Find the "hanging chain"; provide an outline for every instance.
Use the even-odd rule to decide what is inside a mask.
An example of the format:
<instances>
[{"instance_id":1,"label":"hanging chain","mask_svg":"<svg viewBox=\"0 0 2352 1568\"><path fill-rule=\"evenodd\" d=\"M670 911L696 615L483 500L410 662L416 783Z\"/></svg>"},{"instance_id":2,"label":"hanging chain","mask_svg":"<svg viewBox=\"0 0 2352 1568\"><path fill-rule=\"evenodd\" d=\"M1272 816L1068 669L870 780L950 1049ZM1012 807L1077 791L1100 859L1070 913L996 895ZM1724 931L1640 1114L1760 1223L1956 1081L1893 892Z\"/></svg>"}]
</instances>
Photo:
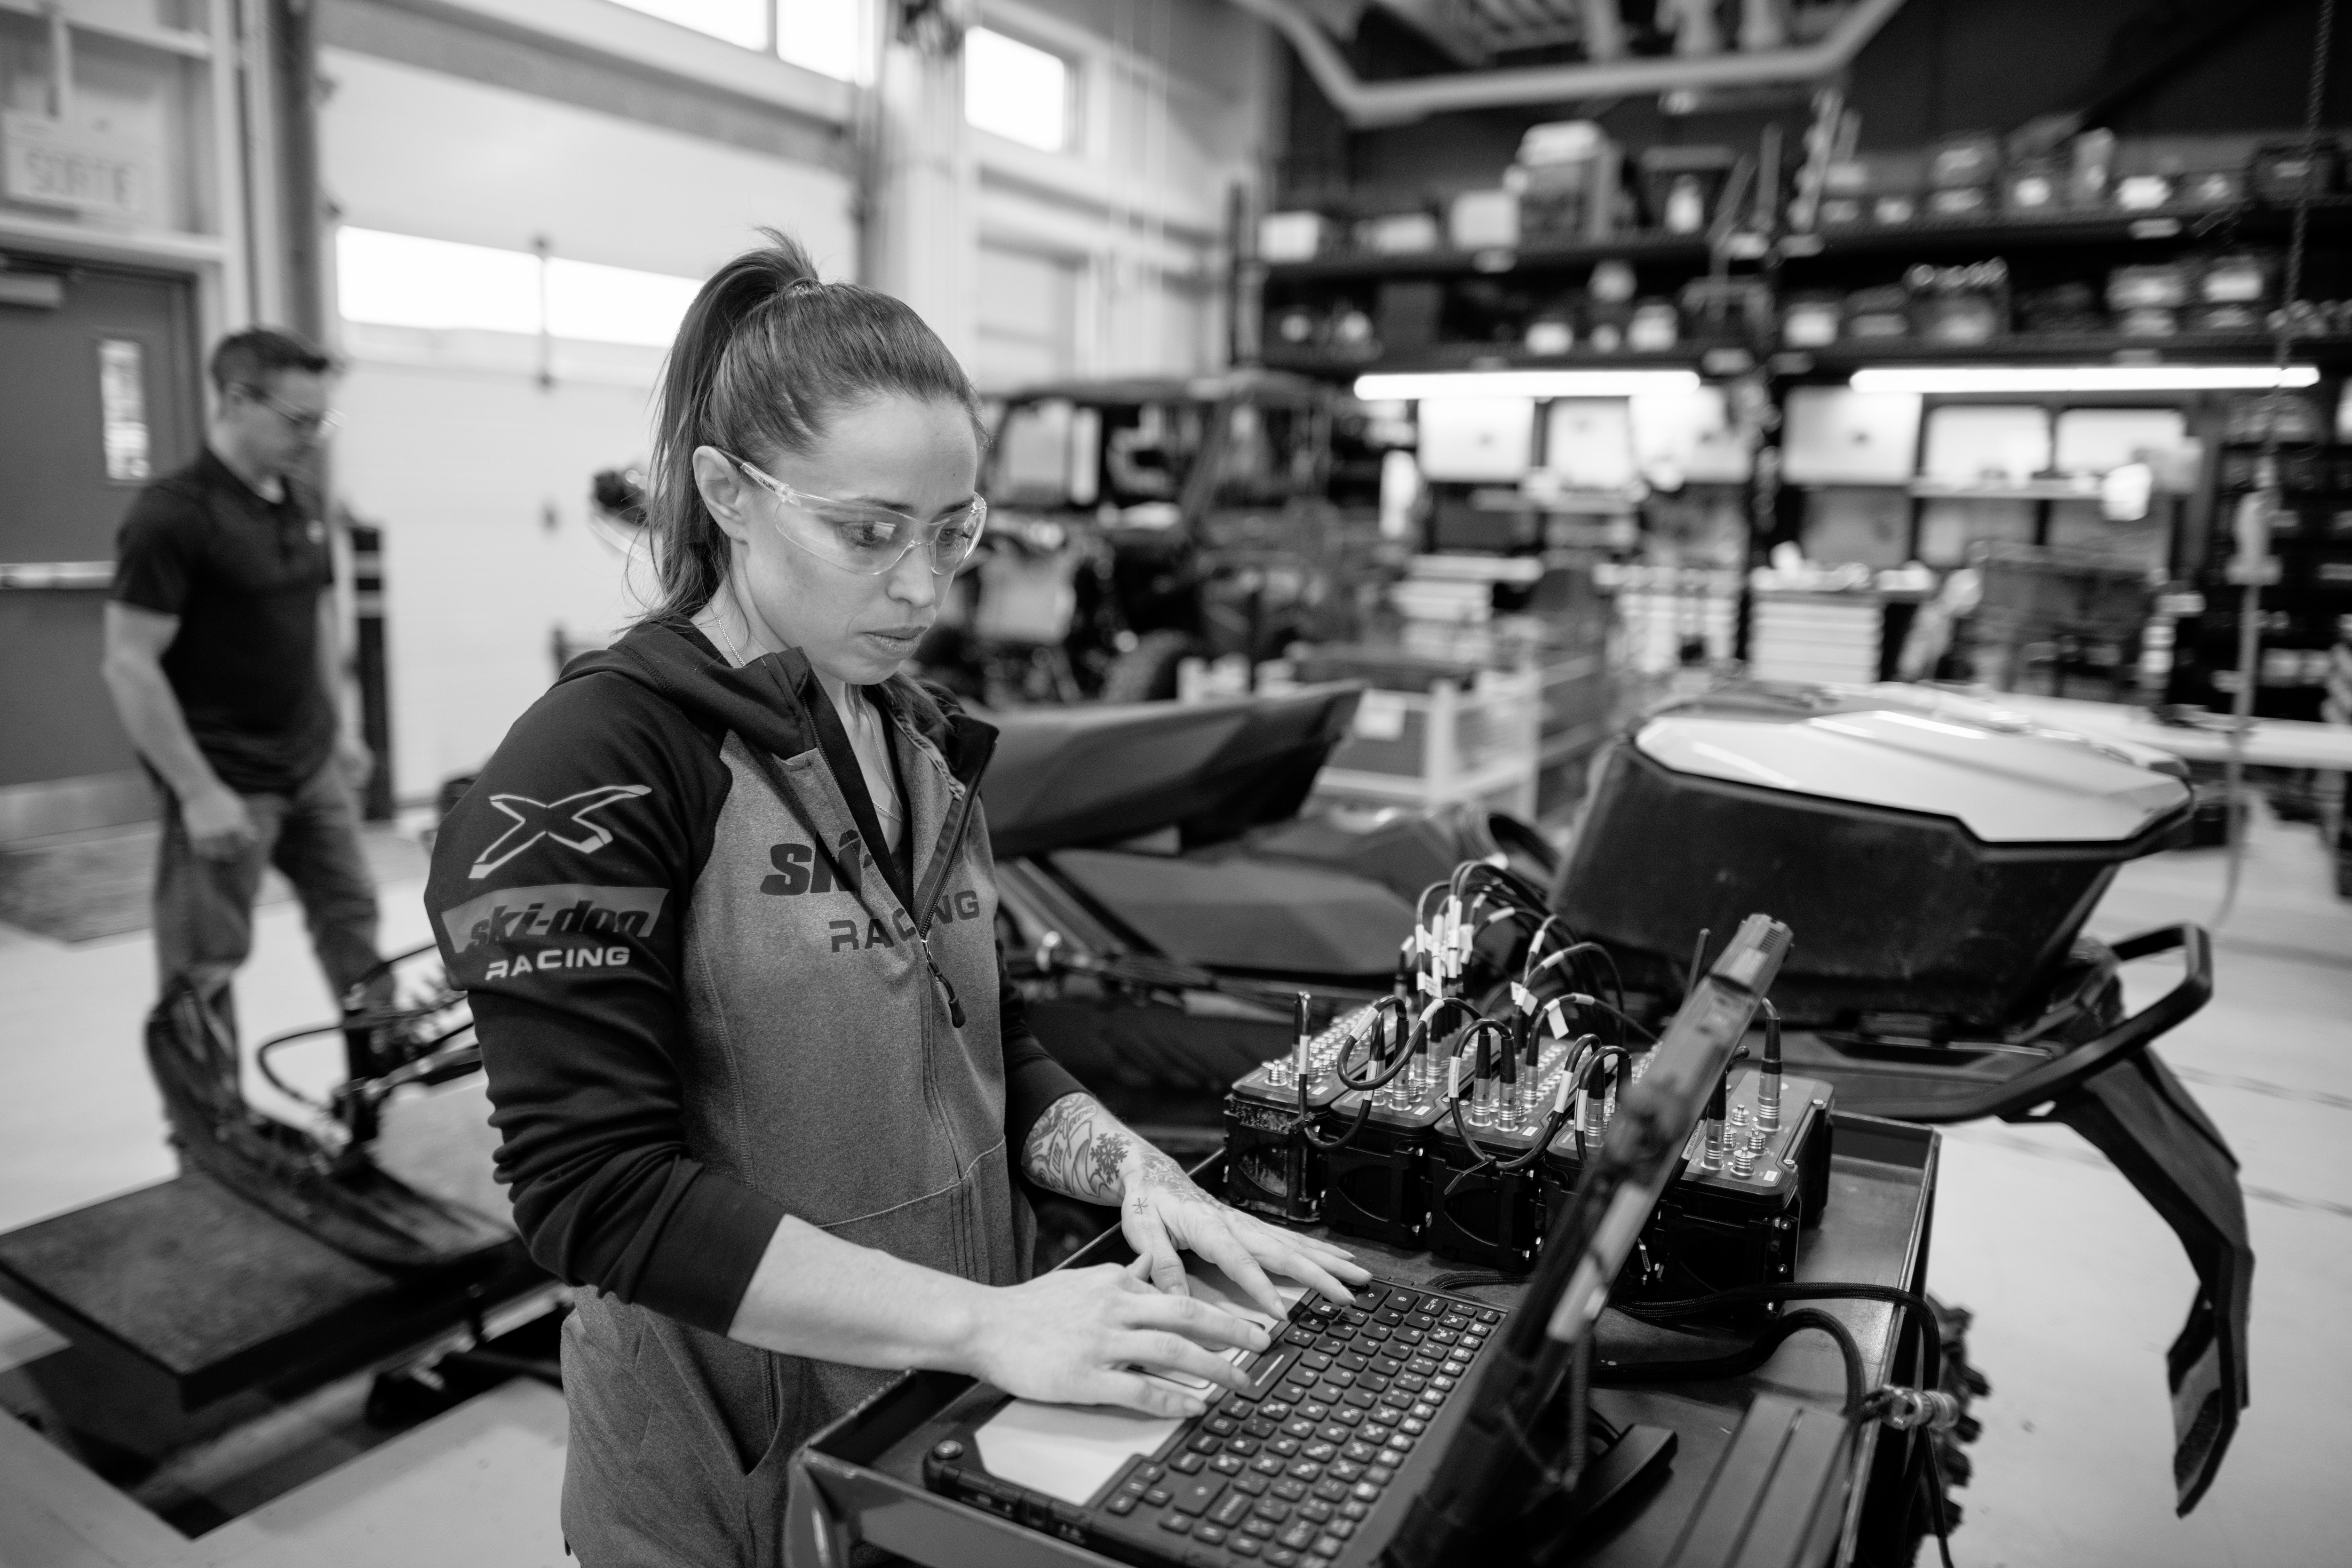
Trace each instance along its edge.
<instances>
[{"instance_id":1,"label":"hanging chain","mask_svg":"<svg viewBox=\"0 0 2352 1568\"><path fill-rule=\"evenodd\" d=\"M2263 562L2271 559L2267 539L2268 523L2280 511L2284 490L2277 464L2284 410L2288 405L2284 377L2301 315L2301 291L2321 139L2322 115L2328 78L2336 0L2320 0L2317 31L2307 89L2304 143L2304 168L2292 215L2289 247L2274 337L2273 384L2264 405L2263 434L2254 478L2254 492L2240 504L2258 506L2263 517ZM2262 582L2257 561L2242 545L2235 560L2244 571L2240 601L2238 690L2233 695L2231 747L2226 767L2226 805L2230 847L2222 898L2213 923L2224 922L2233 907L2241 881L2245 849L2244 750L2252 717L2258 674Z\"/></svg>"}]
</instances>

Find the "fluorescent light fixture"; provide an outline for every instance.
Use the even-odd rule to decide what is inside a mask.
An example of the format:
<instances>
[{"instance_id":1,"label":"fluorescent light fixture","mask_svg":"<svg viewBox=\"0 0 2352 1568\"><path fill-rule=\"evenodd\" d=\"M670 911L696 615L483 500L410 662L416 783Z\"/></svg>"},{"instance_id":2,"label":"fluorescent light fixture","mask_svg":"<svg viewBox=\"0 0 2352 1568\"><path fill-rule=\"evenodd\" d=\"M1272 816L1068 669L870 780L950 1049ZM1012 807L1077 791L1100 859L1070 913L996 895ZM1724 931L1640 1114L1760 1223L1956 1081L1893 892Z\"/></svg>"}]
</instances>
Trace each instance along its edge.
<instances>
[{"instance_id":1,"label":"fluorescent light fixture","mask_svg":"<svg viewBox=\"0 0 2352 1568\"><path fill-rule=\"evenodd\" d=\"M1927 394L2074 394L2167 392L2307 387L2317 383L2318 370L2310 366L2178 364L2036 366L1949 365L1884 366L1853 371L1850 384L1856 392Z\"/></svg>"},{"instance_id":2,"label":"fluorescent light fixture","mask_svg":"<svg viewBox=\"0 0 2352 1568\"><path fill-rule=\"evenodd\" d=\"M1539 399L1578 396L1617 396L1695 391L1702 384L1696 372L1678 369L1561 369L1368 374L1358 378L1353 394L1363 401L1516 397Z\"/></svg>"}]
</instances>

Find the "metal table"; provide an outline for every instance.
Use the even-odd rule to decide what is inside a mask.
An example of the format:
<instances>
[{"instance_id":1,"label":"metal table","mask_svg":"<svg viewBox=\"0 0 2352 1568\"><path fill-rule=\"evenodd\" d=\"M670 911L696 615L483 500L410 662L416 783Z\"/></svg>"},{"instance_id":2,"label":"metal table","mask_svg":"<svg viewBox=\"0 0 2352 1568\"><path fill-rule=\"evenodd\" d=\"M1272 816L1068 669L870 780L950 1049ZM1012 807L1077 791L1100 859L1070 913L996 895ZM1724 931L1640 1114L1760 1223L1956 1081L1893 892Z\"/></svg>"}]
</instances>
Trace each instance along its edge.
<instances>
[{"instance_id":1,"label":"metal table","mask_svg":"<svg viewBox=\"0 0 2352 1568\"><path fill-rule=\"evenodd\" d=\"M813 1563L814 1516L887 1551L942 1568L985 1562L996 1568L1067 1568L1110 1560L940 1497L924 1489L919 1458L933 1438L929 1423L973 1384L943 1373L908 1373L812 1440L795 1462L787 1561ZM1727 1382L1596 1389L1594 1405L1611 1422L1672 1427L1679 1441L1671 1473L1641 1505L1601 1516L1558 1563L1646 1568L1665 1560L1754 1393L1764 1390L1836 1409L1845 1398L1842 1358L1823 1335L1795 1335L1755 1374ZM1822 1221L1800 1240L1798 1279L1924 1289L1940 1136L1927 1127L1836 1113L1829 1201ZM1867 1532L1900 1527L1908 1451L1873 1426L1861 1430L1847 1470L1833 1482L1844 1492L1835 1563L1853 1562ZM1900 1309L1882 1302L1820 1301L1855 1334L1867 1383L1917 1382ZM1599 1353L1602 1361L1696 1353L1683 1335L1605 1313ZM1377 1275L1411 1285L1463 1270L1460 1265L1352 1237L1339 1237ZM1517 1285L1457 1289L1502 1308L1515 1304Z\"/></svg>"}]
</instances>

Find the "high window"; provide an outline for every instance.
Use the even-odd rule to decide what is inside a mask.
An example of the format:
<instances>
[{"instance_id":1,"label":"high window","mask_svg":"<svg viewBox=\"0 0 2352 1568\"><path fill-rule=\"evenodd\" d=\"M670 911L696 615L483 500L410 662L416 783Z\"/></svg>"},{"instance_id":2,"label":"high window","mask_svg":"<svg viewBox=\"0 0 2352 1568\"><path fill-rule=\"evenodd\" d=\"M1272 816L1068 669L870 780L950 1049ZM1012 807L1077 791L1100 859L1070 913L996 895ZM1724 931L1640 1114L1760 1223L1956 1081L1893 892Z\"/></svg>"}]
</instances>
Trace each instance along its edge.
<instances>
[{"instance_id":1,"label":"high window","mask_svg":"<svg viewBox=\"0 0 2352 1568\"><path fill-rule=\"evenodd\" d=\"M765 49L769 45L771 0L614 0L618 4L748 48Z\"/></svg>"},{"instance_id":2,"label":"high window","mask_svg":"<svg viewBox=\"0 0 2352 1568\"><path fill-rule=\"evenodd\" d=\"M623 5L743 47L772 51L790 63L844 81L862 78L862 35L867 0L614 0Z\"/></svg>"},{"instance_id":3,"label":"high window","mask_svg":"<svg viewBox=\"0 0 2352 1568\"><path fill-rule=\"evenodd\" d=\"M354 322L441 331L475 330L536 335L543 330L552 336L591 342L667 347L699 285L696 279L345 226L337 232L337 294L341 315Z\"/></svg>"},{"instance_id":4,"label":"high window","mask_svg":"<svg viewBox=\"0 0 2352 1568\"><path fill-rule=\"evenodd\" d=\"M973 28L965 38L965 116L967 123L1017 142L1049 152L1066 152L1071 144L1071 73L1069 62L1058 55L988 29Z\"/></svg>"}]
</instances>

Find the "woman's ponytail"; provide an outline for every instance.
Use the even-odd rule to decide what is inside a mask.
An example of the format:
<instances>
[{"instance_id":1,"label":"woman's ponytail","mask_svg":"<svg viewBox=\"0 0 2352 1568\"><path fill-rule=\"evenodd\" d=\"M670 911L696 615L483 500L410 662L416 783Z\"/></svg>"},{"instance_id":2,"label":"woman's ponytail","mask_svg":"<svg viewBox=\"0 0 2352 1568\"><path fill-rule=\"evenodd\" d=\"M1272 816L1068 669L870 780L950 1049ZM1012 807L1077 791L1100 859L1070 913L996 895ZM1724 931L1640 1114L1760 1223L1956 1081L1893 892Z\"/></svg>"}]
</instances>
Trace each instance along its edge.
<instances>
[{"instance_id":1,"label":"woman's ponytail","mask_svg":"<svg viewBox=\"0 0 2352 1568\"><path fill-rule=\"evenodd\" d=\"M660 594L647 618L684 622L711 600L725 579L730 542L704 505L692 469L692 452L709 440L710 403L727 352L753 316L794 284L815 281L814 268L799 243L773 231L765 231L772 245L736 257L706 281L689 305L665 363L656 405L648 516L654 537Z\"/></svg>"},{"instance_id":2,"label":"woman's ponytail","mask_svg":"<svg viewBox=\"0 0 2352 1568\"><path fill-rule=\"evenodd\" d=\"M702 609L726 582L730 542L703 503L691 464L696 447L711 445L757 461L775 452L803 453L814 447L835 412L881 396L904 395L962 407L984 443L978 395L960 364L919 316L899 300L856 285L821 282L807 253L797 242L772 229L761 230L769 244L732 258L704 283L687 311L664 368L656 407L648 512L655 541L658 594L646 619L682 624ZM889 681L890 690L923 730L937 735L945 722L936 700L920 684L901 674Z\"/></svg>"}]
</instances>

